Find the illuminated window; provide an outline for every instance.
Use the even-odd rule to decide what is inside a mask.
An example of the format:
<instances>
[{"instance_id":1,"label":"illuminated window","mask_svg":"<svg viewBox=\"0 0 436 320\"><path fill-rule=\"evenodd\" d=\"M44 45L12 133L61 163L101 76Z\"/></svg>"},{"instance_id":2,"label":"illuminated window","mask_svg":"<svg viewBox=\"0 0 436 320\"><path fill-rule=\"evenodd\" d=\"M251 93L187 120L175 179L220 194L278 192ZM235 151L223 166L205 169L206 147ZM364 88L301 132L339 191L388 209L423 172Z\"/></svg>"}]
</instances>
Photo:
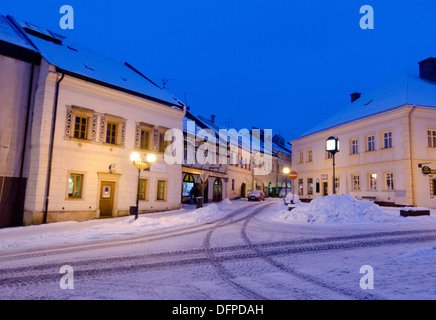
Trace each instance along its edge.
<instances>
[{"instance_id":1,"label":"illuminated window","mask_svg":"<svg viewBox=\"0 0 436 320\"><path fill-rule=\"evenodd\" d=\"M162 180L160 180L158 181L157 192L157 200L165 200L165 195L166 181Z\"/></svg>"},{"instance_id":2,"label":"illuminated window","mask_svg":"<svg viewBox=\"0 0 436 320\"><path fill-rule=\"evenodd\" d=\"M70 174L68 181L68 198L74 199L78 199L82 198L83 176L82 174Z\"/></svg>"},{"instance_id":3,"label":"illuminated window","mask_svg":"<svg viewBox=\"0 0 436 320\"><path fill-rule=\"evenodd\" d=\"M147 182L149 181L146 179L140 179L139 184L139 200L146 200Z\"/></svg>"},{"instance_id":4,"label":"illuminated window","mask_svg":"<svg viewBox=\"0 0 436 320\"><path fill-rule=\"evenodd\" d=\"M377 190L377 174L373 173L369 173L371 174L368 174L368 188L370 191L374 191Z\"/></svg>"},{"instance_id":5,"label":"illuminated window","mask_svg":"<svg viewBox=\"0 0 436 320\"><path fill-rule=\"evenodd\" d=\"M313 195L313 178L308 178L307 181L307 194L309 195Z\"/></svg>"},{"instance_id":6,"label":"illuminated window","mask_svg":"<svg viewBox=\"0 0 436 320\"><path fill-rule=\"evenodd\" d=\"M360 175L351 175L352 187L352 191L360 191Z\"/></svg>"}]
</instances>

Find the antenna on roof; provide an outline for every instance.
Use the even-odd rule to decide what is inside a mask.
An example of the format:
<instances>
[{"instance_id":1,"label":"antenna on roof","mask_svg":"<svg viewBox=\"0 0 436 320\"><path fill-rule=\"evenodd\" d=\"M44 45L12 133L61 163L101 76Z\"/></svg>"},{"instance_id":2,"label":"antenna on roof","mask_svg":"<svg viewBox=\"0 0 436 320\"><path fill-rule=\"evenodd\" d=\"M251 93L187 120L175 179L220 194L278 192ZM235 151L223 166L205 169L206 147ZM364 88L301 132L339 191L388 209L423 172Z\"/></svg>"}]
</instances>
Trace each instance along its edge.
<instances>
[{"instance_id":1,"label":"antenna on roof","mask_svg":"<svg viewBox=\"0 0 436 320\"><path fill-rule=\"evenodd\" d=\"M162 78L162 81L163 89L166 89L166 85L169 81L173 81L178 79L170 79Z\"/></svg>"}]
</instances>

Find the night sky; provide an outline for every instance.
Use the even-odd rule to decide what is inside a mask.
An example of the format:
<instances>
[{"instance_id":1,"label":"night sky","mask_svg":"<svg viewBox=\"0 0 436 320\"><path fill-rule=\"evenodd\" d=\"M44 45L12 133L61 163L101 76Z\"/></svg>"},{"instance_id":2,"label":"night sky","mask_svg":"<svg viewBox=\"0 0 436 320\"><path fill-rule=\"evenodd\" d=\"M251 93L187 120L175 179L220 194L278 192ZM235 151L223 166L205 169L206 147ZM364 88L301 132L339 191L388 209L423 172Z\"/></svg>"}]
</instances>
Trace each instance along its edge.
<instances>
[{"instance_id":1,"label":"night sky","mask_svg":"<svg viewBox=\"0 0 436 320\"><path fill-rule=\"evenodd\" d=\"M187 102L193 114L209 117L215 113L217 122L239 129L255 127L281 132L289 142L348 103L352 92L365 92L407 69L417 71L417 62L431 56L436 57L436 0L367 1L347 0L334 1L246 0L168 0L104 1L100 0L24 1L3 1L0 6L0 14L13 16L66 36L72 41L134 66L162 86L162 79L170 79L165 86L179 99ZM59 12L60 6L68 4L74 8L74 30L62 30L58 24L62 16ZM371 5L374 10L374 29L361 30L359 22L363 15L359 11L362 5Z\"/></svg>"}]
</instances>

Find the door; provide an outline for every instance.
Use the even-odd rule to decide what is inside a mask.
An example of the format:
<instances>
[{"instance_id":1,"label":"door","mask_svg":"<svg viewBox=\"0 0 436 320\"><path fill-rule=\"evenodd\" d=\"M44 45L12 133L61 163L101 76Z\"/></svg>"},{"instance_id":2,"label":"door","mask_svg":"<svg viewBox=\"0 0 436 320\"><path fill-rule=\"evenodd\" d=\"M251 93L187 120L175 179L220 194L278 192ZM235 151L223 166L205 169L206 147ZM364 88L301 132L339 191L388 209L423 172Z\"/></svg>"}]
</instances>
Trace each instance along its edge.
<instances>
[{"instance_id":1,"label":"door","mask_svg":"<svg viewBox=\"0 0 436 320\"><path fill-rule=\"evenodd\" d=\"M213 191L213 200L214 202L218 202L222 200L222 183L221 179L217 178L216 178L214 182Z\"/></svg>"},{"instance_id":2,"label":"door","mask_svg":"<svg viewBox=\"0 0 436 320\"><path fill-rule=\"evenodd\" d=\"M113 210L114 196L115 182L101 182L100 199L99 203L100 213L100 217L103 218L108 217L112 217Z\"/></svg>"},{"instance_id":3,"label":"door","mask_svg":"<svg viewBox=\"0 0 436 320\"><path fill-rule=\"evenodd\" d=\"M241 198L245 198L246 196L246 184L244 183L242 183L241 188Z\"/></svg>"},{"instance_id":4,"label":"door","mask_svg":"<svg viewBox=\"0 0 436 320\"><path fill-rule=\"evenodd\" d=\"M323 182L323 196L327 196L328 194L328 182Z\"/></svg>"}]
</instances>

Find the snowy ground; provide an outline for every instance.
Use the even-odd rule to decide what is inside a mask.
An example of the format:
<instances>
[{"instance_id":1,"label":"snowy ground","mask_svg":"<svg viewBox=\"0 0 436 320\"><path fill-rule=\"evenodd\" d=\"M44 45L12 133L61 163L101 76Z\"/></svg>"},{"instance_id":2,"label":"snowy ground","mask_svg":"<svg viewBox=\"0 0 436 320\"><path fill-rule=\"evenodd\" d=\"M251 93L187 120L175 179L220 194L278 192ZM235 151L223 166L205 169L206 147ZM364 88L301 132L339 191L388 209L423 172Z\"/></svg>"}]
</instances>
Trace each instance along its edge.
<instances>
[{"instance_id":1,"label":"snowy ground","mask_svg":"<svg viewBox=\"0 0 436 320\"><path fill-rule=\"evenodd\" d=\"M131 217L127 217L79 222L65 222L46 225L14 228L0 230L0 299L180 299L197 300L220 299L429 299L436 300L436 210L431 210L430 216L400 218L399 208L381 208L368 201L356 201L350 198L334 196L307 203L296 203L296 208L290 212L281 199L256 203L224 200L220 203L210 203L199 209L189 205L178 211L141 215L136 221ZM70 265L74 271L74 289L64 290L59 285L62 275L58 269L63 265ZM373 289L362 289L362 281L364 286L373 283ZM372 274L367 269L360 271L363 266L370 266Z\"/></svg>"}]
</instances>

